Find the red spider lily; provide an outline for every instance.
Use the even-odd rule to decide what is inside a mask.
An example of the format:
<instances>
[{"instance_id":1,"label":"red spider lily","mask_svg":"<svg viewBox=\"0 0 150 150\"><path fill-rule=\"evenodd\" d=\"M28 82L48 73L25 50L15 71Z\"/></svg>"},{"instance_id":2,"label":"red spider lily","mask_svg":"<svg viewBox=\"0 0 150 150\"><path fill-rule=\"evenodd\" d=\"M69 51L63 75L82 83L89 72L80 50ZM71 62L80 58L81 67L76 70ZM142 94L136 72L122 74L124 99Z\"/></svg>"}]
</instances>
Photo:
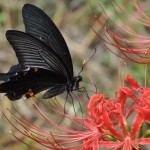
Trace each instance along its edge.
<instances>
[{"instance_id":1,"label":"red spider lily","mask_svg":"<svg viewBox=\"0 0 150 150\"><path fill-rule=\"evenodd\" d=\"M143 135L139 136L140 128L144 122L150 123L150 104L149 100L150 96L150 88L141 87L130 75L126 75L126 81L131 87L123 86L116 92L116 96L113 98L109 98L103 94L96 94L92 96L87 106L88 114L87 118L79 117L75 117L67 113L63 114L62 108L58 103L46 105L42 102L41 103L48 109L52 111L56 114L58 120L61 120L63 115L64 118L62 123L58 125L55 121L48 117L48 114L44 113L34 102L33 106L37 112L41 115L42 119L45 120L45 124L51 128L47 129L43 129L36 125L32 123L26 118L23 116L14 108L15 112L8 110L12 115L14 119L17 123L9 120L5 113L3 113L6 118L12 125L12 126L22 134L32 140L44 147L45 149L76 150L80 149L89 150L99 150L100 146L116 149L120 149L120 148L129 150L136 149L141 145L150 144L150 138L145 137L149 135L149 131L145 131ZM18 140L23 143L29 145L26 143L13 132L12 131L13 136ZM68 125L67 120L73 123L74 127ZM30 147L39 150L43 148L38 148L30 145ZM76 98L80 101L79 97Z\"/></svg>"},{"instance_id":2,"label":"red spider lily","mask_svg":"<svg viewBox=\"0 0 150 150\"><path fill-rule=\"evenodd\" d=\"M103 34L98 33L97 31L93 29L94 31L98 36L104 43L107 49L111 51L114 54L126 60L130 60L130 61L142 64L145 64L150 63L149 55L150 53L149 49L150 47L150 36L146 36L143 32L146 32L145 29L150 27L149 20L150 22L150 18L144 11L140 6L137 1L131 0L127 6L126 7L122 7L115 1L117 0L112 0L112 5L111 16L109 14L106 10L105 12L104 5L103 7L101 3L99 6L100 6L100 10L103 12L101 17L95 16L95 19L102 29L104 31ZM114 19L112 16L112 14L114 14L118 21L114 21ZM128 8L129 4L133 6L135 10L133 12L133 8ZM122 54L122 55L116 51L119 50ZM116 29L113 31L112 27ZM142 29L141 34L140 32L141 27ZM111 27L109 27L109 24L111 24ZM138 25L138 31L137 29L136 25L137 27ZM107 25L106 23L107 20Z\"/></svg>"}]
</instances>

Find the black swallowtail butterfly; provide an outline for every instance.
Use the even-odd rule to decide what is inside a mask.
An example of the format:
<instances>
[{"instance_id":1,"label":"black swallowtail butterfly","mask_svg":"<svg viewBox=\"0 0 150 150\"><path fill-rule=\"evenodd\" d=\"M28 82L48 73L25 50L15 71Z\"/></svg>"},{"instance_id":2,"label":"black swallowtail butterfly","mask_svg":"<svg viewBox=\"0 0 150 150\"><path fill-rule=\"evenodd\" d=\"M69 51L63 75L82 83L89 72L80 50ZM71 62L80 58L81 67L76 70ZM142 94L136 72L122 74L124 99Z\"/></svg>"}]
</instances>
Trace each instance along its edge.
<instances>
[{"instance_id":1,"label":"black swallowtail butterfly","mask_svg":"<svg viewBox=\"0 0 150 150\"><path fill-rule=\"evenodd\" d=\"M83 80L81 76L73 77L73 66L71 57L68 48L64 39L62 35L56 26L53 22L42 10L37 7L30 4L25 4L22 11L23 19L25 26L26 33L20 31L12 30L8 30L6 33L6 37L9 42L12 46L15 52L18 59L19 64L15 65L11 67L8 73L0 73L0 79L7 81L1 84L0 85L0 93L5 93L8 98L13 101L24 97L28 98L44 90L47 90L43 96L43 98L47 99L60 94L65 91L70 92L74 90L79 90L79 82Z\"/></svg>"}]
</instances>

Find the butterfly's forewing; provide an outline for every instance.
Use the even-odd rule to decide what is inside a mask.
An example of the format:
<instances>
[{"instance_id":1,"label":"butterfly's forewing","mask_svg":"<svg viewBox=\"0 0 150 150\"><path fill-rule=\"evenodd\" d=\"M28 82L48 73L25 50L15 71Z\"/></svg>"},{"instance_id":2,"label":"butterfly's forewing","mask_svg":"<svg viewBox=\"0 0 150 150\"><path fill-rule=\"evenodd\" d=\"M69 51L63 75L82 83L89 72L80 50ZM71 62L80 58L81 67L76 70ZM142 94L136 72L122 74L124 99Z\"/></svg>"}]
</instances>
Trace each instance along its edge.
<instances>
[{"instance_id":1,"label":"butterfly's forewing","mask_svg":"<svg viewBox=\"0 0 150 150\"><path fill-rule=\"evenodd\" d=\"M69 79L68 74L66 68L61 60L61 58L52 50L39 40L30 35L27 34L23 32L12 30L10 30L6 32L6 36L8 40L12 46L15 52L19 62L22 68L31 68L35 67L44 69L52 71L61 76L65 79Z\"/></svg>"},{"instance_id":2,"label":"butterfly's forewing","mask_svg":"<svg viewBox=\"0 0 150 150\"><path fill-rule=\"evenodd\" d=\"M49 89L44 95L44 98L49 98L57 95L62 93L65 89L65 86L64 86L66 82L64 78L60 75L55 73L48 70L37 68L30 68L29 70L18 72L17 75L10 77L9 81L0 84L0 92L2 93L6 93L6 96L11 100L16 100L25 97L27 98L32 96L44 90ZM49 91L51 92L48 92Z\"/></svg>"},{"instance_id":3,"label":"butterfly's forewing","mask_svg":"<svg viewBox=\"0 0 150 150\"><path fill-rule=\"evenodd\" d=\"M56 26L50 18L40 9L30 4L25 4L22 11L23 15L23 18L25 26L26 32L32 35L37 38L43 42L48 46L54 51L59 55L69 73L69 77L73 77L73 68L72 61L68 48L64 39L62 35Z\"/></svg>"}]
</instances>

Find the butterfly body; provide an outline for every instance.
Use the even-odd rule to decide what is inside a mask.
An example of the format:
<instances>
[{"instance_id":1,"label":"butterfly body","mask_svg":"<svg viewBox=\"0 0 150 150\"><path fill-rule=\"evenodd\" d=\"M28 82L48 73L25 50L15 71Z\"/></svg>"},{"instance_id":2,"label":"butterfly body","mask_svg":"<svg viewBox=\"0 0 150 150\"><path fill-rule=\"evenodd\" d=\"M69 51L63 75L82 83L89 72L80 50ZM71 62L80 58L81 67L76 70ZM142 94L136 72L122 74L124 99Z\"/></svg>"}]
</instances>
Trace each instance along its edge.
<instances>
[{"instance_id":1,"label":"butterfly body","mask_svg":"<svg viewBox=\"0 0 150 150\"><path fill-rule=\"evenodd\" d=\"M68 93L75 90L79 90L79 82L83 80L81 76L73 77L73 69L72 60L68 48L64 39L62 35L58 29L49 17L41 10L35 6L29 4L25 4L23 8L23 18L25 26L26 33L20 31L10 30L6 32L6 37L9 42L12 46L15 52L18 59L19 64L11 67L8 73L4 74L0 73L0 79L4 79L6 82L0 84L0 93L6 93L6 96L11 100L16 100L22 98L28 98L42 91L47 90L42 97L46 99L60 94L65 91Z\"/></svg>"}]
</instances>

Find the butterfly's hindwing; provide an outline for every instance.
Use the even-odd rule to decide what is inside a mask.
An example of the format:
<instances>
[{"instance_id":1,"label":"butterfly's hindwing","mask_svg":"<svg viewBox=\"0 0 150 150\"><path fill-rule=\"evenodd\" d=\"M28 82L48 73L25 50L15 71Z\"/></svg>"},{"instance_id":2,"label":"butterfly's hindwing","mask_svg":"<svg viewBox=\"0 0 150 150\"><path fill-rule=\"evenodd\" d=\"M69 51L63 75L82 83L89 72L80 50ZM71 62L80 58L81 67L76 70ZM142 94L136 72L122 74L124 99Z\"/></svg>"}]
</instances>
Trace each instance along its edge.
<instances>
[{"instance_id":1,"label":"butterfly's hindwing","mask_svg":"<svg viewBox=\"0 0 150 150\"><path fill-rule=\"evenodd\" d=\"M8 81L9 78L14 75L18 72L22 70L20 64L16 64L18 65L13 65L9 70L7 73L0 73L0 80L4 81Z\"/></svg>"},{"instance_id":2,"label":"butterfly's hindwing","mask_svg":"<svg viewBox=\"0 0 150 150\"><path fill-rule=\"evenodd\" d=\"M58 87L62 87L61 93L64 91L65 87L66 80L61 76L58 75L53 72L47 70L36 68L30 68L30 70L18 72L18 74L11 77L10 80L4 83L0 84L0 90L1 94L2 92L6 93L6 94L10 100L15 100L20 98L27 97L27 98L36 94L44 90L48 89L52 89ZM58 95L58 91L54 91L53 89L53 93L50 94L46 97L49 98ZM60 95L60 92L59 93Z\"/></svg>"},{"instance_id":3,"label":"butterfly's hindwing","mask_svg":"<svg viewBox=\"0 0 150 150\"><path fill-rule=\"evenodd\" d=\"M66 87L64 85L62 86L58 86L52 87L50 90L49 88L47 92L45 92L45 94L43 96L44 99L50 98L51 97L56 96L62 93L63 93L63 90L64 92Z\"/></svg>"}]
</instances>

